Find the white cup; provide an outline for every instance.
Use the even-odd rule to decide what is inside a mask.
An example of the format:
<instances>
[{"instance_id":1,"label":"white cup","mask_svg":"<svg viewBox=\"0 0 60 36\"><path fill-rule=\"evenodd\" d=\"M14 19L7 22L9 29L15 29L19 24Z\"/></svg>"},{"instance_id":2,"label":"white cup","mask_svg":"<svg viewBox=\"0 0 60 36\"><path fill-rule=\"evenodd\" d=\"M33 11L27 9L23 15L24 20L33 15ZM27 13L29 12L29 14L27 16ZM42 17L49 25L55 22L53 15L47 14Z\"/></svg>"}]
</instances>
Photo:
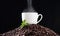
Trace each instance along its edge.
<instances>
[{"instance_id":1,"label":"white cup","mask_svg":"<svg viewBox=\"0 0 60 36\"><path fill-rule=\"evenodd\" d=\"M37 12L23 12L22 15L22 21L27 20L25 21L29 24L37 24L38 23L42 20L43 16L42 14L38 14ZM37 21L39 16L41 16L40 20L38 21Z\"/></svg>"}]
</instances>

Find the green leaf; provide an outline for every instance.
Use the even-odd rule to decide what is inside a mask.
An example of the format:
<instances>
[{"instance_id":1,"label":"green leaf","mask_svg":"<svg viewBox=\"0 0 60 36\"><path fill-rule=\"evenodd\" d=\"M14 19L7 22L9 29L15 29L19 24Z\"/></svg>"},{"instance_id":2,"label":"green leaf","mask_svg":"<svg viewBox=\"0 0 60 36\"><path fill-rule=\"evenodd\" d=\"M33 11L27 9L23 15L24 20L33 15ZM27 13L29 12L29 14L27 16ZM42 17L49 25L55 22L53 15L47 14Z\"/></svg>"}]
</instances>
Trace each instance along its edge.
<instances>
[{"instance_id":1,"label":"green leaf","mask_svg":"<svg viewBox=\"0 0 60 36\"><path fill-rule=\"evenodd\" d=\"M28 24L26 21L25 19L24 22L23 20L20 26L22 28L25 26L29 25Z\"/></svg>"}]
</instances>

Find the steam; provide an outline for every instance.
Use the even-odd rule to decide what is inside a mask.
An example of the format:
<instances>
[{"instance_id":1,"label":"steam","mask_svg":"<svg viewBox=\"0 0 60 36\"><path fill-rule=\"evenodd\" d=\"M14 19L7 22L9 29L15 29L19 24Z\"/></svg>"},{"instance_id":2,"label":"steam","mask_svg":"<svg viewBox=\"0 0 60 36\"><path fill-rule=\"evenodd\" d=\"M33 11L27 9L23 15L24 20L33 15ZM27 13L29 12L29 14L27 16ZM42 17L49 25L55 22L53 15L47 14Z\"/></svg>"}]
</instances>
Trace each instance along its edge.
<instances>
[{"instance_id":1,"label":"steam","mask_svg":"<svg viewBox=\"0 0 60 36\"><path fill-rule=\"evenodd\" d=\"M27 0L28 6L29 7L22 12L34 12L35 11L33 7L32 6L32 0Z\"/></svg>"}]
</instances>

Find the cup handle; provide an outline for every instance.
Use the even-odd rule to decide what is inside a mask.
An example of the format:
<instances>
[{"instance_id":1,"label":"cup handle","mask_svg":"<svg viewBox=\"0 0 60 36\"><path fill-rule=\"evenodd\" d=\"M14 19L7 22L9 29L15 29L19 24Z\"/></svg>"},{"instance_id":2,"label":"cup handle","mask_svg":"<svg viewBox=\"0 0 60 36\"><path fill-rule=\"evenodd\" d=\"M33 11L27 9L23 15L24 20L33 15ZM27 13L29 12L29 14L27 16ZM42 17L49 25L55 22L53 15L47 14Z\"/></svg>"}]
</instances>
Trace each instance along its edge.
<instances>
[{"instance_id":1,"label":"cup handle","mask_svg":"<svg viewBox=\"0 0 60 36\"><path fill-rule=\"evenodd\" d=\"M36 23L38 23L42 20L43 16L42 14L39 14L38 17L41 16L40 20Z\"/></svg>"}]
</instances>

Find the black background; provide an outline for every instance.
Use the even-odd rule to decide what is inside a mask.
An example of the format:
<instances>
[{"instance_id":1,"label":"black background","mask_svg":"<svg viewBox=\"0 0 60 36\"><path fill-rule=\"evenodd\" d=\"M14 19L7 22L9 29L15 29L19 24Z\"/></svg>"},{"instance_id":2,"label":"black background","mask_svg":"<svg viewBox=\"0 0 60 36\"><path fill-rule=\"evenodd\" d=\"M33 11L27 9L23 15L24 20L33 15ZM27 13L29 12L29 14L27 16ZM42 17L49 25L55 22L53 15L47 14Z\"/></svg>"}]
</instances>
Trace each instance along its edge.
<instances>
[{"instance_id":1,"label":"black background","mask_svg":"<svg viewBox=\"0 0 60 36\"><path fill-rule=\"evenodd\" d=\"M6 32L10 30L12 30L20 26L21 20L21 14L26 7L27 9L27 0L13 0L15 1L9 0L3 0L5 1L2 0L1 4L1 8L0 15L1 16L0 19L1 23L0 21L0 33L2 33ZM59 6L59 2L58 2L54 0L55 1L49 0L32 0L32 3L33 7L36 11L37 12L40 14L40 13L43 14L44 18L43 19L40 23L37 23L43 26L47 27L53 30L58 33L60 33L60 28L59 30L60 26L60 18L59 14L60 16L59 9L60 11Z\"/></svg>"}]
</instances>

